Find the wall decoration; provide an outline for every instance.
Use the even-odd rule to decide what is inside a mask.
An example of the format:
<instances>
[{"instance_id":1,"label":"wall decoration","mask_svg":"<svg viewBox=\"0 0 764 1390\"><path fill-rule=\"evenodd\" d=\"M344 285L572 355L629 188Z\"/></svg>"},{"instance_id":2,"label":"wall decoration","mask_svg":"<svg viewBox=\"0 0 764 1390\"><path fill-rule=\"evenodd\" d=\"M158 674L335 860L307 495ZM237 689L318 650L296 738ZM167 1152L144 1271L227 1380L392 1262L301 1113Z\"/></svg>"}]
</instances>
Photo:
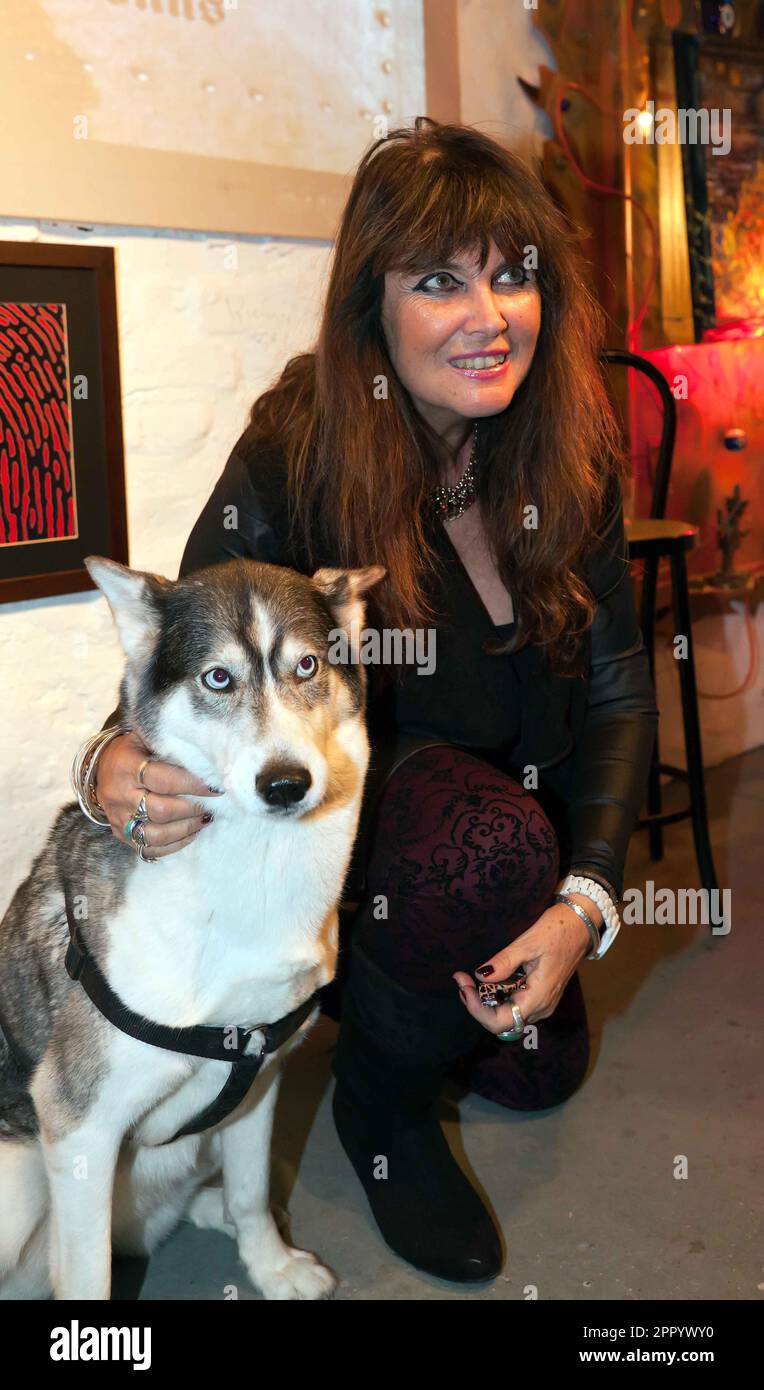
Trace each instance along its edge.
<instances>
[{"instance_id":1,"label":"wall decoration","mask_svg":"<svg viewBox=\"0 0 764 1390\"><path fill-rule=\"evenodd\" d=\"M2 212L7 215L95 223L332 238L354 168L384 119L393 128L426 113L425 26L452 36L454 0L387 0L372 6L365 0L277 0L65 0L3 0L0 64L0 165L3 169Z\"/></svg>"},{"instance_id":2,"label":"wall decoration","mask_svg":"<svg viewBox=\"0 0 764 1390\"><path fill-rule=\"evenodd\" d=\"M727 336L760 336L764 331L764 42L737 42L717 34L676 34L677 91L686 105L702 110L729 110L731 149L723 158L713 156L707 147L698 143L683 150L695 331L696 341Z\"/></svg>"},{"instance_id":3,"label":"wall decoration","mask_svg":"<svg viewBox=\"0 0 764 1390\"><path fill-rule=\"evenodd\" d=\"M0 242L0 603L94 588L82 560L94 552L127 563L127 541L113 250L109 248Z\"/></svg>"}]
</instances>

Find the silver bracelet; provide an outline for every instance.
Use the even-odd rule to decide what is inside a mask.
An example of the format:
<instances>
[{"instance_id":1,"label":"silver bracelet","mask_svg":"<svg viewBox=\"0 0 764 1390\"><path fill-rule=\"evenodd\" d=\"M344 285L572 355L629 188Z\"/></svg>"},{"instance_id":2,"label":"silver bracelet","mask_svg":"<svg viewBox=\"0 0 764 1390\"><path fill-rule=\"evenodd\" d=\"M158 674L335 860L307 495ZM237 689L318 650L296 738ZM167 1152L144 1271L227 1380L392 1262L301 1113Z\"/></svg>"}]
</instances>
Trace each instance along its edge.
<instances>
[{"instance_id":1,"label":"silver bracelet","mask_svg":"<svg viewBox=\"0 0 764 1390\"><path fill-rule=\"evenodd\" d=\"M84 815L94 824L104 828L110 828L110 822L107 816L94 800L94 788L93 784L98 756L107 743L116 737L129 731L124 726L118 725L98 732L89 738L78 750L73 759L70 770L70 785Z\"/></svg>"},{"instance_id":2,"label":"silver bracelet","mask_svg":"<svg viewBox=\"0 0 764 1390\"><path fill-rule=\"evenodd\" d=\"M580 905L576 903L566 894L559 893L554 896L553 901L563 903L572 908L583 920L589 931L590 937L591 952L586 958L595 958L600 948L600 932L593 920Z\"/></svg>"}]
</instances>

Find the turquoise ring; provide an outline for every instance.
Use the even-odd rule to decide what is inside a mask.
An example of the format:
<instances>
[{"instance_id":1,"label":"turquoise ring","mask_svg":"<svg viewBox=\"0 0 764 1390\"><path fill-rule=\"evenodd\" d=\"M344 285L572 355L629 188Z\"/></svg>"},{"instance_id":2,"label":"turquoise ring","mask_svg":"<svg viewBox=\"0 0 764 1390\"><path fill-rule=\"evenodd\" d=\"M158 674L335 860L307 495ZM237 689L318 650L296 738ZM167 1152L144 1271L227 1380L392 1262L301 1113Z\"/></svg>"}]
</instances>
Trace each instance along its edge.
<instances>
[{"instance_id":1,"label":"turquoise ring","mask_svg":"<svg viewBox=\"0 0 764 1390\"><path fill-rule=\"evenodd\" d=\"M123 832L125 839L132 843L135 847L144 843L144 827L146 823L147 817L145 818L134 815L127 822L124 828Z\"/></svg>"},{"instance_id":2,"label":"turquoise ring","mask_svg":"<svg viewBox=\"0 0 764 1390\"><path fill-rule=\"evenodd\" d=\"M512 1013L515 1025L514 1029L500 1032L494 1035L501 1041L517 1041L522 1037L524 1029L524 1019L517 1005L512 1005Z\"/></svg>"}]
</instances>

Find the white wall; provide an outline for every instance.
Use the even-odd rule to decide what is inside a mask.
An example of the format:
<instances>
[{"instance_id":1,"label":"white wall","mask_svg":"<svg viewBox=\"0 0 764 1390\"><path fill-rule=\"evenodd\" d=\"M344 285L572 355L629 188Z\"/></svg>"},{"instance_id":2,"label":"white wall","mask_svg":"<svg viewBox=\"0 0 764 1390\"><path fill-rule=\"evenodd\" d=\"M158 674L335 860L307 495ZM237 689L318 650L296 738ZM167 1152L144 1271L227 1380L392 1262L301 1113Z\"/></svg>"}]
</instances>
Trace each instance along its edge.
<instances>
[{"instance_id":1,"label":"white wall","mask_svg":"<svg viewBox=\"0 0 764 1390\"><path fill-rule=\"evenodd\" d=\"M748 689L742 690L751 665L751 653L764 652L764 606L760 603L752 609L750 625L746 623L741 601L736 599L734 611L700 617L693 622L693 641L698 692L704 766L709 767L764 744L764 662L760 661ZM656 638L656 676L659 708L661 712L660 737L660 755L662 761L686 767L679 685L679 662L674 654L674 620L667 615L659 623Z\"/></svg>"},{"instance_id":2,"label":"white wall","mask_svg":"<svg viewBox=\"0 0 764 1390\"><path fill-rule=\"evenodd\" d=\"M553 135L552 123L547 114L528 97L517 81L518 76L532 86L540 85L540 64L554 70L557 65L551 48L544 34L534 21L534 13L519 0L459 0L458 15L461 120L466 124L479 124L488 134L507 141L524 156L541 158L545 139Z\"/></svg>"}]
</instances>

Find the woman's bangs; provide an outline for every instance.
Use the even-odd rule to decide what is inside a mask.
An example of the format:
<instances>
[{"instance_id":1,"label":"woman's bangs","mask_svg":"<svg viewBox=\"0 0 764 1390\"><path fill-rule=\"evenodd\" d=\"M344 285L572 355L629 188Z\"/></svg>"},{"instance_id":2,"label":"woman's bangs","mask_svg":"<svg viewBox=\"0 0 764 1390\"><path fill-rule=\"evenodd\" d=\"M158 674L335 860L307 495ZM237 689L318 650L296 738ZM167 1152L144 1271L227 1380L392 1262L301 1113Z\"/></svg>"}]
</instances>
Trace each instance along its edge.
<instances>
[{"instance_id":1,"label":"woman's bangs","mask_svg":"<svg viewBox=\"0 0 764 1390\"><path fill-rule=\"evenodd\" d=\"M521 262L525 247L536 242L537 229L534 221L516 212L509 203L506 189L501 189L494 180L478 181L473 178L467 182L457 176L438 180L424 208L420 205L413 220L402 218L384 265L376 272L393 271L405 274L415 274L479 249L479 267L482 272L488 258L490 241L494 242L503 257L511 262Z\"/></svg>"}]
</instances>

